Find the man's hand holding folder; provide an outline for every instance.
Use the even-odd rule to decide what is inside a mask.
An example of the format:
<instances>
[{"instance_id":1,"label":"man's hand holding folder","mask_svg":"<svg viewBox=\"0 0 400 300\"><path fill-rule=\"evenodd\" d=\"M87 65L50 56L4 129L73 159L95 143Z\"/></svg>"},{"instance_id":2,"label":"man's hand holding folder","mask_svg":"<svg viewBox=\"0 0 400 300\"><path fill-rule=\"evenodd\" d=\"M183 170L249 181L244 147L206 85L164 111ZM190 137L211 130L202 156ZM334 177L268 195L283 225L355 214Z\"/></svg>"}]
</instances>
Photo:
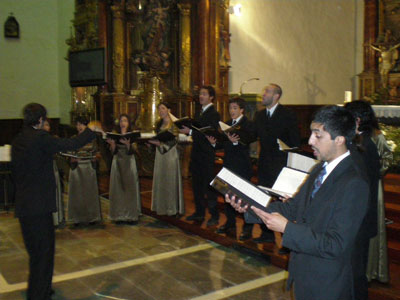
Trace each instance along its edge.
<instances>
[{"instance_id":1,"label":"man's hand holding folder","mask_svg":"<svg viewBox=\"0 0 400 300\"><path fill-rule=\"evenodd\" d=\"M269 229L274 231L284 233L288 220L280 214L275 212L273 213L269 213L261 209L251 205L247 204L242 204L242 199L239 199L234 195L225 194L225 201L230 204L234 209L240 213L244 213L249 211L249 209L259 218L264 222Z\"/></svg>"}]
</instances>

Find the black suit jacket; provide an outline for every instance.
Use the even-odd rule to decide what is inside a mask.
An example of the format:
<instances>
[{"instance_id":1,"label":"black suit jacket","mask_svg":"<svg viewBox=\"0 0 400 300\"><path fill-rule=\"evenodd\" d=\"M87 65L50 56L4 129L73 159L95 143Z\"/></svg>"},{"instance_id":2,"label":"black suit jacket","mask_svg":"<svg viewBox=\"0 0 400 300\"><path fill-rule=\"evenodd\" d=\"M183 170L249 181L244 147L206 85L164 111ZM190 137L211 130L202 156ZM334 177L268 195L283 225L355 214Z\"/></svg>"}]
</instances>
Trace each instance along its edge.
<instances>
[{"instance_id":1,"label":"black suit jacket","mask_svg":"<svg viewBox=\"0 0 400 300\"><path fill-rule=\"evenodd\" d=\"M348 156L339 163L326 179L312 201L310 201L310 195L315 180L322 167L322 163L313 169L309 177L296 196L285 203L278 201L270 204L266 209L270 212L278 212L289 220L283 235L283 245L292 250L289 265L289 273L288 288L294 281L296 298L298 300L320 299L329 300L341 300L352 299L353 293L351 255L355 239L367 210L367 205L369 194L368 184L360 174L358 169L352 158Z\"/></svg>"},{"instance_id":2,"label":"black suit jacket","mask_svg":"<svg viewBox=\"0 0 400 300\"><path fill-rule=\"evenodd\" d=\"M254 126L252 122L244 115L236 126L240 126L243 130L249 133L248 144L243 144L239 143L235 146L231 141L227 141L217 145L218 148L222 147L224 150L224 162L223 166L227 168L242 177L246 179L251 179L253 173L249 150L249 143L255 140L254 133ZM227 122L228 125L232 126L232 119Z\"/></svg>"},{"instance_id":3,"label":"black suit jacket","mask_svg":"<svg viewBox=\"0 0 400 300\"><path fill-rule=\"evenodd\" d=\"M63 139L52 137L47 131L35 129L29 126L23 128L22 132L17 135L12 144L12 160L11 164L12 176L16 186L15 209L15 215L18 217L41 215L56 211L56 186L53 168L53 155L58 152L78 149L96 137L95 133L88 129L74 139Z\"/></svg>"},{"instance_id":4,"label":"black suit jacket","mask_svg":"<svg viewBox=\"0 0 400 300\"><path fill-rule=\"evenodd\" d=\"M295 113L279 104L271 117L269 121L267 121L265 109L261 110L256 113L254 121L256 130L256 136L258 137L260 144L260 152L258 165L259 183L263 185L272 186L283 167L286 166L287 160L287 153L279 150L277 139L281 140L290 147L300 147L300 136L296 117Z\"/></svg>"},{"instance_id":5,"label":"black suit jacket","mask_svg":"<svg viewBox=\"0 0 400 300\"><path fill-rule=\"evenodd\" d=\"M214 163L215 155L215 149L210 143L205 136L205 135L193 129L192 132L193 143L191 155L191 164L201 165L205 163ZM202 114L195 115L195 121L202 127L211 126L217 129L219 126L220 116L213 104L205 110Z\"/></svg>"}]
</instances>

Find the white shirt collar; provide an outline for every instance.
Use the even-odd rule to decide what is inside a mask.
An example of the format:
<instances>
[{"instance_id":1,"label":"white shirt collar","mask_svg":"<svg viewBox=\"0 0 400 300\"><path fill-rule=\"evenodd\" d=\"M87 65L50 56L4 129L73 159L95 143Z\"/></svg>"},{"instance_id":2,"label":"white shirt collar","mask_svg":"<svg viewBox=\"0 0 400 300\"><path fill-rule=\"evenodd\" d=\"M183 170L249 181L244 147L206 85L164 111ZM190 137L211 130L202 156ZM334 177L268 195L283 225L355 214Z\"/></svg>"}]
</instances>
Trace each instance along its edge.
<instances>
[{"instance_id":1,"label":"white shirt collar","mask_svg":"<svg viewBox=\"0 0 400 300\"><path fill-rule=\"evenodd\" d=\"M325 162L324 164L325 170L326 168L326 173L324 177L323 178L322 182L326 181L325 180L329 175L335 168L340 162L348 156L350 155L350 151L348 149L348 151L336 158L332 161L329 163Z\"/></svg>"},{"instance_id":2,"label":"white shirt collar","mask_svg":"<svg viewBox=\"0 0 400 300\"><path fill-rule=\"evenodd\" d=\"M277 107L279 103L277 102L273 107L268 109L267 107L266 110L267 111L271 112L270 113L270 117L272 117L273 114Z\"/></svg>"},{"instance_id":3,"label":"white shirt collar","mask_svg":"<svg viewBox=\"0 0 400 300\"><path fill-rule=\"evenodd\" d=\"M210 103L206 105L207 106L202 107L202 113L204 113L209 107L213 105L213 103Z\"/></svg>"},{"instance_id":4,"label":"white shirt collar","mask_svg":"<svg viewBox=\"0 0 400 300\"><path fill-rule=\"evenodd\" d=\"M232 122L233 124L234 122L237 123L242 119L243 115L240 115L237 119L233 119Z\"/></svg>"}]
</instances>

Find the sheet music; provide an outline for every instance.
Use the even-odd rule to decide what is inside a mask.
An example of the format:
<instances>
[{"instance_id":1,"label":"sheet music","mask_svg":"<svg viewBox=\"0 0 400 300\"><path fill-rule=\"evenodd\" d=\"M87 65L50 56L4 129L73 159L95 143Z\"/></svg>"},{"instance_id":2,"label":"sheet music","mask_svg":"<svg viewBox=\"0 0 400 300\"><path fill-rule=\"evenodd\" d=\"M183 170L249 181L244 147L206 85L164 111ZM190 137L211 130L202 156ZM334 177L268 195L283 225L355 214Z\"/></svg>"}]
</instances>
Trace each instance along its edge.
<instances>
[{"instance_id":1,"label":"sheet music","mask_svg":"<svg viewBox=\"0 0 400 300\"><path fill-rule=\"evenodd\" d=\"M283 151L287 151L291 150L298 149L298 147L294 147L292 148L285 144L282 140L278 139L277 138L277 142L279 146L279 150Z\"/></svg>"},{"instance_id":2,"label":"sheet music","mask_svg":"<svg viewBox=\"0 0 400 300\"><path fill-rule=\"evenodd\" d=\"M310 173L312 169L319 161L315 159L296 153L290 152L288 154L287 166L291 168L299 170L305 172Z\"/></svg>"},{"instance_id":3,"label":"sheet music","mask_svg":"<svg viewBox=\"0 0 400 300\"><path fill-rule=\"evenodd\" d=\"M94 155L85 156L81 156L73 154L61 152L59 154L66 157L69 157L83 160L88 159L93 159L97 157Z\"/></svg>"},{"instance_id":4,"label":"sheet music","mask_svg":"<svg viewBox=\"0 0 400 300\"><path fill-rule=\"evenodd\" d=\"M271 198L267 195L254 186L255 185L250 184L236 175L232 172L225 168L222 168L220 172L216 176L220 178L231 185L244 194L245 194L250 198L257 202L261 205L265 207L267 206Z\"/></svg>"},{"instance_id":5,"label":"sheet music","mask_svg":"<svg viewBox=\"0 0 400 300\"><path fill-rule=\"evenodd\" d=\"M156 133L153 131L149 132L141 132L141 138L144 139L150 139L156 136Z\"/></svg>"},{"instance_id":6,"label":"sheet music","mask_svg":"<svg viewBox=\"0 0 400 300\"><path fill-rule=\"evenodd\" d=\"M170 113L168 113L172 122L174 122L178 120L178 118L173 115L173 114L169 112Z\"/></svg>"},{"instance_id":7,"label":"sheet music","mask_svg":"<svg viewBox=\"0 0 400 300\"><path fill-rule=\"evenodd\" d=\"M11 145L7 145L7 144L3 146L0 146L0 161L3 162L10 162L11 160Z\"/></svg>"},{"instance_id":8,"label":"sheet music","mask_svg":"<svg viewBox=\"0 0 400 300\"><path fill-rule=\"evenodd\" d=\"M308 173L303 172L286 167L284 167L281 171L272 188L277 191L281 191L285 194L292 196L296 193L298 189L303 183L306 179L308 175Z\"/></svg>"},{"instance_id":9,"label":"sheet music","mask_svg":"<svg viewBox=\"0 0 400 300\"><path fill-rule=\"evenodd\" d=\"M232 127L223 122L219 121L219 125L223 132L224 131L225 131L231 128Z\"/></svg>"}]
</instances>

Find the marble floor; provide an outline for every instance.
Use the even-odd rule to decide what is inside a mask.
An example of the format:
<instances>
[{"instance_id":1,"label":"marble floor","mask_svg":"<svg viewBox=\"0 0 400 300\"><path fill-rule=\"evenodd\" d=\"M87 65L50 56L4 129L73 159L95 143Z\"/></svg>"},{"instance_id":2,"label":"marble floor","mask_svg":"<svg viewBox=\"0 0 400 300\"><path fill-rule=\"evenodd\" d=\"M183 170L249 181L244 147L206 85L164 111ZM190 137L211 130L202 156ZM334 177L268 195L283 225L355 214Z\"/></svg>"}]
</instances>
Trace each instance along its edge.
<instances>
[{"instance_id":1,"label":"marble floor","mask_svg":"<svg viewBox=\"0 0 400 300\"><path fill-rule=\"evenodd\" d=\"M267 260L231 249L190 234L150 216L143 215L138 225L116 225L109 222L106 217L103 224L84 227L67 226L56 231L56 246L55 269L53 280L53 287L55 291L53 298L58 300L121 299L131 300L136 299L194 299L198 300L213 299L259 299L282 300L291 299L290 294L284 290L287 276L287 272L270 264ZM13 214L0 211L0 300L9 300L25 299L26 280L28 273L28 259L23 243L18 220L13 218ZM102 207L107 207L107 201L102 199ZM108 213L106 208L103 213Z\"/></svg>"}]
</instances>

